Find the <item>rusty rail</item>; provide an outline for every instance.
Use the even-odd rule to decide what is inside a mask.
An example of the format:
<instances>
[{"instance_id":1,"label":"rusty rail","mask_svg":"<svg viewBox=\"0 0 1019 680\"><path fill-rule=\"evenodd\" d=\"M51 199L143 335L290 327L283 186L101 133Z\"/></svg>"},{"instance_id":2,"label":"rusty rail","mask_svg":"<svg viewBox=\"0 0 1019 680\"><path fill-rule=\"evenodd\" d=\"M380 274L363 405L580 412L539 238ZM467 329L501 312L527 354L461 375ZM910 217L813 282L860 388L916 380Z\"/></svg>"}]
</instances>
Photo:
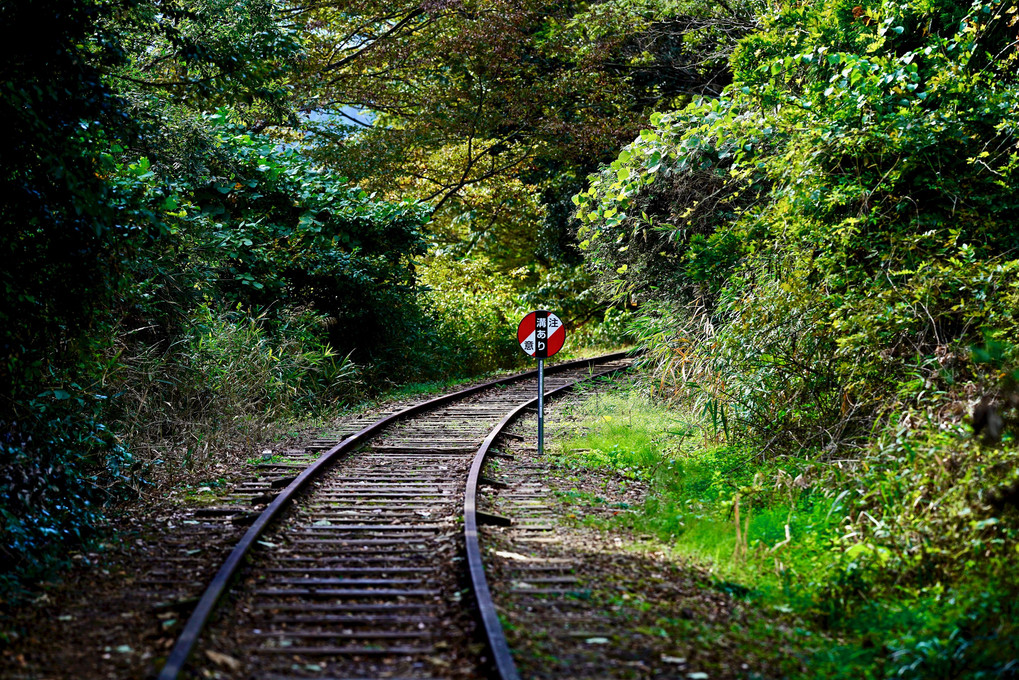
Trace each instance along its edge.
<instances>
[{"instance_id":1,"label":"rusty rail","mask_svg":"<svg viewBox=\"0 0 1019 680\"><path fill-rule=\"evenodd\" d=\"M307 487L309 483L344 456L388 426L411 416L461 400L495 386L512 384L533 377L537 372L532 370L504 378L490 381L417 404L379 420L345 439L327 451L298 475L259 515L230 553L206 589L177 639L159 675L159 680L175 680L183 670L217 604L226 591L253 546L268 527L292 501L296 494ZM546 373L555 373L623 358L627 353L620 352L603 356L566 362L547 368Z\"/></svg>"},{"instance_id":2,"label":"rusty rail","mask_svg":"<svg viewBox=\"0 0 1019 680\"><path fill-rule=\"evenodd\" d=\"M514 662L487 583L477 532L477 486L486 457L491 447L504 430L526 410L535 406L540 399L536 398L522 404L506 415L503 419L489 434L479 448L472 463L465 492L464 511L464 532L469 573L479 615L482 621L488 646L500 680L521 680ZM570 390L583 380L577 380L564 386L546 392L543 396L547 400ZM589 380L626 370L629 366L613 368L591 375L584 380Z\"/></svg>"}]
</instances>

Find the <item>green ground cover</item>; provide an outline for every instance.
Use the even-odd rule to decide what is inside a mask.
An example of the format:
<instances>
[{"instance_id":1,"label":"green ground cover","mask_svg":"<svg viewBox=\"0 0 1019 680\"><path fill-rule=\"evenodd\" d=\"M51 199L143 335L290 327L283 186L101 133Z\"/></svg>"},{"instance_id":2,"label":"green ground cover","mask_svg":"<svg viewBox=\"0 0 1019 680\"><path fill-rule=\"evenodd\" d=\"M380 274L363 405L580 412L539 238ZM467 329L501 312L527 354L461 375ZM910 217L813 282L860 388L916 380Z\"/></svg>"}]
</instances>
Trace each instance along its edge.
<instances>
[{"instance_id":1,"label":"green ground cover","mask_svg":"<svg viewBox=\"0 0 1019 680\"><path fill-rule=\"evenodd\" d=\"M804 636L818 636L806 660L806 677L881 678L1013 677L1019 666L1015 562L1017 526L1015 509L1005 507L991 489L996 472L1015 464L1016 446L982 447L964 426L941 428L926 422L880 434L865 459L834 459L814 450L775 456L742 444L728 444L706 417L649 398L639 386L629 384L585 400L578 426L551 455L563 465L612 469L650 486L647 502L608 521L639 533L652 535L685 558L710 565L717 587L756 606L772 607L800 618Z\"/></svg>"}]
</instances>

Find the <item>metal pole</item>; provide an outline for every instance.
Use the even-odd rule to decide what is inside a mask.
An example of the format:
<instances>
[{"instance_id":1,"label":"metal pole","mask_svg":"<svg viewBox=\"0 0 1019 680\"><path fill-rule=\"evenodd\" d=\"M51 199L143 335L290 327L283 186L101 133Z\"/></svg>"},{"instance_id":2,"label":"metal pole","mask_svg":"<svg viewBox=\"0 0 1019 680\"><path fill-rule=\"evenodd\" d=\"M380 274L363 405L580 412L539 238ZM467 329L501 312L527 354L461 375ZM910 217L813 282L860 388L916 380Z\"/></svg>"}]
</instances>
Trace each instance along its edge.
<instances>
[{"instance_id":1,"label":"metal pole","mask_svg":"<svg viewBox=\"0 0 1019 680\"><path fill-rule=\"evenodd\" d=\"M539 358L538 365L538 449L539 455L543 455L543 451L544 435L543 431L544 419L544 380L543 359Z\"/></svg>"}]
</instances>

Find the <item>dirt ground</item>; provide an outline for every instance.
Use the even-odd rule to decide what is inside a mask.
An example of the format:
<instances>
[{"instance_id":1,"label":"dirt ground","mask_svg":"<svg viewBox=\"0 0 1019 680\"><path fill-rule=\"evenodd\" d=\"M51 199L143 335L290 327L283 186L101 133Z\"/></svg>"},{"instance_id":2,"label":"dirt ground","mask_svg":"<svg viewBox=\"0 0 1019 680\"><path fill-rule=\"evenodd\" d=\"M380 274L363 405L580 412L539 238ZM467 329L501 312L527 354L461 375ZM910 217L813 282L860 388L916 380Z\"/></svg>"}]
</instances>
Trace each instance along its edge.
<instances>
[{"instance_id":1,"label":"dirt ground","mask_svg":"<svg viewBox=\"0 0 1019 680\"><path fill-rule=\"evenodd\" d=\"M484 527L482 538L490 584L516 664L523 678L687 678L780 678L803 670L798 655L805 641L793 622L776 613L757 610L731 593L705 567L686 562L673 555L669 546L648 536L635 535L604 520L640 507L650 491L645 485L614 472L556 465L548 456L539 456L535 444L536 418L519 422L502 450L513 458L498 458L486 467L488 476L508 486L487 491L482 508L491 513L515 520L512 527ZM569 420L572 399L553 404L547 417L551 424L550 441L562 436Z\"/></svg>"}]
</instances>

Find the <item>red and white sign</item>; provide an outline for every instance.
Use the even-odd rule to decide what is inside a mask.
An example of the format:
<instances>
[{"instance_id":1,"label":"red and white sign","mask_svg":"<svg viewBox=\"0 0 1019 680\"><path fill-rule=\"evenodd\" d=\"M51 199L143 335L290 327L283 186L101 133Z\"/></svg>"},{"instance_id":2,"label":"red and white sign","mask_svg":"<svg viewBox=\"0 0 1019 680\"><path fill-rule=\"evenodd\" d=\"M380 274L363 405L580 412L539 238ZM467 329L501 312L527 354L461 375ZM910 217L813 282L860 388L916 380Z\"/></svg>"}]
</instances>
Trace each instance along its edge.
<instances>
[{"instance_id":1,"label":"red and white sign","mask_svg":"<svg viewBox=\"0 0 1019 680\"><path fill-rule=\"evenodd\" d=\"M524 352L535 358L548 358L557 353L563 346L566 335L565 326L558 316L546 310L537 310L526 315L518 327L518 340Z\"/></svg>"}]
</instances>

